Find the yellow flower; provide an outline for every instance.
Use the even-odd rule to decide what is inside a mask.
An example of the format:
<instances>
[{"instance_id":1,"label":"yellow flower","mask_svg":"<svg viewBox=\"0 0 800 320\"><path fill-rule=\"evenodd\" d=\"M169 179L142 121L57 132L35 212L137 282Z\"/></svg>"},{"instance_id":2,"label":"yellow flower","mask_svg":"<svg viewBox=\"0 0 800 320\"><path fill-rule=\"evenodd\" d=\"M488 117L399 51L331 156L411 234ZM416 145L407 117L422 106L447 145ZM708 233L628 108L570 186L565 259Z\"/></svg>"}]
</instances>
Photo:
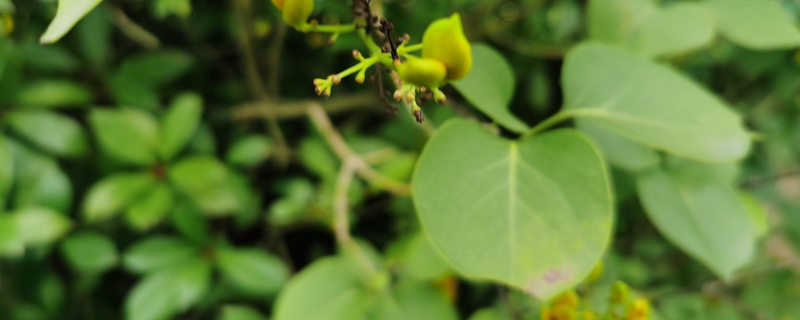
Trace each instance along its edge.
<instances>
[{"instance_id":1,"label":"yellow flower","mask_svg":"<svg viewBox=\"0 0 800 320\"><path fill-rule=\"evenodd\" d=\"M460 79L467 75L471 69L472 65L472 54L470 45L463 31L460 15L456 13L447 18L439 19L430 24L423 35L422 46L422 57L426 59L433 59L442 63L446 68L446 80L450 81Z\"/></svg>"},{"instance_id":2,"label":"yellow flower","mask_svg":"<svg viewBox=\"0 0 800 320\"><path fill-rule=\"evenodd\" d=\"M401 79L405 82L420 87L436 88L444 81L446 74L446 69L445 65L438 61L433 59L429 59L412 57L408 57L406 61L398 66L398 73Z\"/></svg>"},{"instance_id":3,"label":"yellow flower","mask_svg":"<svg viewBox=\"0 0 800 320\"><path fill-rule=\"evenodd\" d=\"M283 20L290 26L297 28L307 23L307 21L314 9L314 0L272 0L277 7L283 11L282 14Z\"/></svg>"},{"instance_id":4,"label":"yellow flower","mask_svg":"<svg viewBox=\"0 0 800 320\"><path fill-rule=\"evenodd\" d=\"M574 309L578 306L580 299L574 290L570 290L563 293L556 297L553 301L553 306L562 306L569 307Z\"/></svg>"},{"instance_id":5,"label":"yellow flower","mask_svg":"<svg viewBox=\"0 0 800 320\"><path fill-rule=\"evenodd\" d=\"M627 320L649 320L650 305L648 300L642 298L638 298L633 301L627 308L625 318Z\"/></svg>"}]
</instances>

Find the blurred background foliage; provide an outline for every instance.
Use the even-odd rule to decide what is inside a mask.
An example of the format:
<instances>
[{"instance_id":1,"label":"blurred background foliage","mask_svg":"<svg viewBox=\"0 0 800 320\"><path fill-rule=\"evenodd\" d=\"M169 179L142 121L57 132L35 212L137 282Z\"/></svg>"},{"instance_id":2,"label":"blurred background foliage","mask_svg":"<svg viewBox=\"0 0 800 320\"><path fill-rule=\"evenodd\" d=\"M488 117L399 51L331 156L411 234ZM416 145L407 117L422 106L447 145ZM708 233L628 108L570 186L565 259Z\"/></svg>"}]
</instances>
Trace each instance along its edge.
<instances>
[{"instance_id":1,"label":"blurred background foliage","mask_svg":"<svg viewBox=\"0 0 800 320\"><path fill-rule=\"evenodd\" d=\"M648 219L637 196L632 172L612 167L618 206L613 243L596 284L579 286L581 293L602 292L615 280L623 280L653 302L655 319L800 319L800 111L799 1L770 1L780 10L751 10L752 25L715 21L714 15L653 17L658 10L693 1L601 0L457 0L437 1L385 0L378 3L397 29L417 42L430 21L459 11L476 56L492 56L474 67L479 81L445 89L449 106L426 105L427 122L418 126L406 111L387 117L373 85L344 81L328 101L314 98L311 80L349 67L352 49L365 49L357 36L343 35L330 47L326 35L298 33L284 25L276 8L267 0L110 0L102 2L55 45L41 45L39 40L57 11L56 0L0 1L0 256L0 319L266 319L272 316L277 295L311 310L347 291L350 282L362 281L344 254L335 257L336 243L331 229L341 160L326 140L331 134L306 119L307 105L320 102L351 149L384 176L408 182L418 155L434 128L452 117L465 117L512 126L487 105L507 106L527 127L557 112L562 103L560 83L562 59L571 46L589 38L636 51L678 69L736 109L759 138L734 179L761 235L755 259L727 284L664 237ZM395 300L419 313L404 319L538 319L540 304L521 292L486 282L458 277L421 234L411 198L382 192L382 188L356 179L344 194L351 209L352 234L385 272L368 280L373 288L384 288L391 281ZM351 20L348 0L317 0L314 18L326 23ZM615 33L643 20L657 25ZM678 30L678 43L668 43L664 30ZM313 263L314 269L301 278L291 277ZM726 6L723 0L710 0L708 6ZM348 319L349 305L337 319Z\"/></svg>"}]
</instances>

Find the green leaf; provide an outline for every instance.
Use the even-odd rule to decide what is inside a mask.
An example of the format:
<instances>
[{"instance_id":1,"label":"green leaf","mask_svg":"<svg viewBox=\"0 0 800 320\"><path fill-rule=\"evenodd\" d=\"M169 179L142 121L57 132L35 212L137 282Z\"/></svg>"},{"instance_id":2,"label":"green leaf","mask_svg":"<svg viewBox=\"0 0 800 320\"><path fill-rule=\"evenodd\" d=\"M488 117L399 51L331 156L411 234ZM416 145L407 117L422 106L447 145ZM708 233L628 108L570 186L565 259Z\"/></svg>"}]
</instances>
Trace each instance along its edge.
<instances>
[{"instance_id":1,"label":"green leaf","mask_svg":"<svg viewBox=\"0 0 800 320\"><path fill-rule=\"evenodd\" d=\"M25 60L25 65L40 70L45 71L72 72L80 67L80 62L74 57L65 48L57 46L48 46L31 43L25 45L21 45L19 49L21 53L21 58Z\"/></svg>"},{"instance_id":2,"label":"green leaf","mask_svg":"<svg viewBox=\"0 0 800 320\"><path fill-rule=\"evenodd\" d=\"M283 285L289 277L289 271L282 261L278 258L261 250L253 249L221 249L216 252L217 263L223 275L232 281L235 286L244 292L256 295L268 295L275 294Z\"/></svg>"},{"instance_id":3,"label":"green leaf","mask_svg":"<svg viewBox=\"0 0 800 320\"><path fill-rule=\"evenodd\" d=\"M180 18L184 19L188 18L191 13L191 2L188 0L157 0L153 2L153 10L155 14L159 19L163 19L173 14Z\"/></svg>"},{"instance_id":4,"label":"green leaf","mask_svg":"<svg viewBox=\"0 0 800 320\"><path fill-rule=\"evenodd\" d=\"M683 53L708 45L712 41L714 34L714 17L711 11L701 5L693 3L677 3L660 8L651 0L597 0L588 3L589 21L589 38L629 49L649 57Z\"/></svg>"},{"instance_id":5,"label":"green leaf","mask_svg":"<svg viewBox=\"0 0 800 320\"><path fill-rule=\"evenodd\" d=\"M95 7L103 0L59 0L57 13L55 17L48 27L44 34L41 36L40 41L43 44L49 44L54 43L64 36L78 21L91 11Z\"/></svg>"},{"instance_id":6,"label":"green leaf","mask_svg":"<svg viewBox=\"0 0 800 320\"><path fill-rule=\"evenodd\" d=\"M24 146L17 144L15 161L16 171L16 184L13 197L15 207L38 206L48 207L60 212L68 212L72 208L73 190L69 177L61 170L56 161Z\"/></svg>"},{"instance_id":7,"label":"green leaf","mask_svg":"<svg viewBox=\"0 0 800 320\"><path fill-rule=\"evenodd\" d=\"M117 104L154 111L161 107L161 103L160 98L156 89L139 80L130 78L120 74L115 74L108 79L107 85L112 93Z\"/></svg>"},{"instance_id":8,"label":"green leaf","mask_svg":"<svg viewBox=\"0 0 800 320\"><path fill-rule=\"evenodd\" d=\"M730 184L714 178L680 175L671 170L652 169L641 174L637 181L637 190L646 212L655 225L664 236L688 254L703 263L723 279L731 280L736 270L745 265L753 255L755 247L755 238L747 210L742 204Z\"/></svg>"},{"instance_id":9,"label":"green leaf","mask_svg":"<svg viewBox=\"0 0 800 320\"><path fill-rule=\"evenodd\" d=\"M7 143L4 135L0 134L0 208L5 208L6 206L8 194L13 184L14 178L14 158L12 152L11 146Z\"/></svg>"},{"instance_id":10,"label":"green leaf","mask_svg":"<svg viewBox=\"0 0 800 320\"><path fill-rule=\"evenodd\" d=\"M91 222L109 218L120 212L145 192L156 184L155 178L148 172L140 173L128 173L116 174L105 178L91 187L88 192L83 204L83 214L86 220Z\"/></svg>"},{"instance_id":11,"label":"green leaf","mask_svg":"<svg viewBox=\"0 0 800 320\"><path fill-rule=\"evenodd\" d=\"M192 260L175 267L164 270L148 275L134 287L125 300L125 309L126 319L135 320L156 320L169 318L178 313L186 310L198 302L209 289L211 274L211 267L209 263L202 260Z\"/></svg>"},{"instance_id":12,"label":"green leaf","mask_svg":"<svg viewBox=\"0 0 800 320\"><path fill-rule=\"evenodd\" d=\"M208 225L206 224L205 217L192 206L185 201L179 201L172 211L171 220L176 229L185 237L201 243L208 238Z\"/></svg>"},{"instance_id":13,"label":"green leaf","mask_svg":"<svg viewBox=\"0 0 800 320\"><path fill-rule=\"evenodd\" d=\"M150 52L132 56L124 60L116 75L123 77L128 80L142 83L152 88L156 88L173 81L188 71L191 67L193 63L193 58L184 52L171 50L164 50L162 51Z\"/></svg>"},{"instance_id":14,"label":"green leaf","mask_svg":"<svg viewBox=\"0 0 800 320\"><path fill-rule=\"evenodd\" d=\"M116 265L119 259L116 247L113 241L104 235L92 232L84 232L72 235L65 239L61 246L61 253L69 264L76 270L81 272L98 274L107 271Z\"/></svg>"},{"instance_id":15,"label":"green leaf","mask_svg":"<svg viewBox=\"0 0 800 320\"><path fill-rule=\"evenodd\" d=\"M79 123L71 118L48 111L44 110L21 110L12 112L7 115L7 120L11 128L17 133L44 150L59 156L70 157L79 157L84 155L88 150L88 144L86 135Z\"/></svg>"},{"instance_id":16,"label":"green leaf","mask_svg":"<svg viewBox=\"0 0 800 320\"><path fill-rule=\"evenodd\" d=\"M451 120L439 128L423 150L412 183L413 198L421 222L432 241L454 268L467 277L492 279L521 289L541 299L548 299L579 282L588 275L603 253L610 239L614 214L609 177L600 154L587 137L572 129L565 129L512 141L493 136L478 124L464 120Z\"/></svg>"},{"instance_id":17,"label":"green leaf","mask_svg":"<svg viewBox=\"0 0 800 320\"><path fill-rule=\"evenodd\" d=\"M52 80L40 80L31 84L24 86L17 96L17 100L20 105L27 107L46 107L50 108L76 106L85 106L91 103L93 98L92 92L84 86L74 82L66 80Z\"/></svg>"},{"instance_id":18,"label":"green leaf","mask_svg":"<svg viewBox=\"0 0 800 320\"><path fill-rule=\"evenodd\" d=\"M174 200L174 193L171 187L165 182L161 182L156 185L146 192L139 198L133 201L126 212L126 220L130 225L139 230L146 230L158 224L167 214L173 206Z\"/></svg>"},{"instance_id":19,"label":"green leaf","mask_svg":"<svg viewBox=\"0 0 800 320\"><path fill-rule=\"evenodd\" d=\"M188 93L179 96L174 99L169 109L162 119L160 146L160 154L163 160L170 160L185 147L188 142L196 133L202 113L202 97L192 93Z\"/></svg>"},{"instance_id":20,"label":"green leaf","mask_svg":"<svg viewBox=\"0 0 800 320\"><path fill-rule=\"evenodd\" d=\"M740 200L749 214L753 234L758 238L762 237L768 233L769 229L769 222L767 218L767 214L762 206L756 198L750 193L742 191L737 192Z\"/></svg>"},{"instance_id":21,"label":"green leaf","mask_svg":"<svg viewBox=\"0 0 800 320\"><path fill-rule=\"evenodd\" d=\"M94 109L90 116L90 122L101 148L116 159L123 162L135 165L150 165L156 163L156 153L158 142L158 124L151 115L141 111L130 109Z\"/></svg>"},{"instance_id":22,"label":"green leaf","mask_svg":"<svg viewBox=\"0 0 800 320\"><path fill-rule=\"evenodd\" d=\"M501 310L497 308L484 308L479 310L472 314L468 320L513 320L514 318L508 315Z\"/></svg>"},{"instance_id":23,"label":"green leaf","mask_svg":"<svg viewBox=\"0 0 800 320\"><path fill-rule=\"evenodd\" d=\"M85 58L96 67L102 67L108 60L110 51L113 47L111 44L111 37L113 29L111 14L108 4L100 4L93 11L84 17L76 26L76 32L79 48Z\"/></svg>"},{"instance_id":24,"label":"green leaf","mask_svg":"<svg viewBox=\"0 0 800 320\"><path fill-rule=\"evenodd\" d=\"M240 204L235 193L230 184L228 168L216 159L208 156L195 156L181 160L169 170L169 179L178 189L186 195L205 213L216 215L233 213L240 208Z\"/></svg>"},{"instance_id":25,"label":"green leaf","mask_svg":"<svg viewBox=\"0 0 800 320\"><path fill-rule=\"evenodd\" d=\"M769 50L784 49L800 47L800 31L790 17L789 13L783 11L779 2L760 0L707 0L702 3L716 13L718 28L721 34L736 44L756 50Z\"/></svg>"},{"instance_id":26,"label":"green leaf","mask_svg":"<svg viewBox=\"0 0 800 320\"><path fill-rule=\"evenodd\" d=\"M218 320L267 320L267 318L254 309L246 306L234 305L227 305L223 307L221 312L217 319Z\"/></svg>"},{"instance_id":27,"label":"green leaf","mask_svg":"<svg viewBox=\"0 0 800 320\"><path fill-rule=\"evenodd\" d=\"M270 223L275 225L282 226L289 225L299 220L307 213L309 204L307 201L301 201L288 197L282 197L271 203L268 210L268 216L267 218Z\"/></svg>"},{"instance_id":28,"label":"green leaf","mask_svg":"<svg viewBox=\"0 0 800 320\"><path fill-rule=\"evenodd\" d=\"M24 244L21 236L19 227L14 216L4 214L0 214L0 256L21 256L24 252Z\"/></svg>"},{"instance_id":29,"label":"green leaf","mask_svg":"<svg viewBox=\"0 0 800 320\"><path fill-rule=\"evenodd\" d=\"M244 167L252 167L257 165L267 159L272 151L272 143L269 137L258 135L252 135L240 139L229 149L226 155L226 161L231 164Z\"/></svg>"},{"instance_id":30,"label":"green leaf","mask_svg":"<svg viewBox=\"0 0 800 320\"><path fill-rule=\"evenodd\" d=\"M200 255L199 247L178 237L151 236L135 244L126 251L123 257L123 265L127 270L141 274L145 273L149 273L170 268L180 264L185 261L194 259Z\"/></svg>"},{"instance_id":31,"label":"green leaf","mask_svg":"<svg viewBox=\"0 0 800 320\"><path fill-rule=\"evenodd\" d=\"M654 151L639 144L616 135L598 127L582 119L576 120L576 126L593 140L610 164L624 169L630 171L640 171L654 166L659 163L659 155Z\"/></svg>"},{"instance_id":32,"label":"green leaf","mask_svg":"<svg viewBox=\"0 0 800 320\"><path fill-rule=\"evenodd\" d=\"M599 44L589 43L573 48L565 59L562 82L564 91L566 113L615 134L650 147L696 160L711 162L727 162L742 158L749 152L751 139L749 134L743 127L741 117L729 109L725 104L705 90L671 69L654 63L628 52ZM614 74L614 81L607 81L610 74Z\"/></svg>"},{"instance_id":33,"label":"green leaf","mask_svg":"<svg viewBox=\"0 0 800 320\"><path fill-rule=\"evenodd\" d=\"M472 44L473 64L472 69L466 77L451 84L473 105L488 116L494 121L509 130L518 133L525 132L529 127L509 111L509 104L514 95L515 79L511 66L507 63L503 56L487 45L481 44Z\"/></svg>"},{"instance_id":34,"label":"green leaf","mask_svg":"<svg viewBox=\"0 0 800 320\"><path fill-rule=\"evenodd\" d=\"M328 257L315 260L312 264L293 277L280 294L275 304L273 316L274 320L305 320L309 319L322 320L338 320L361 319L365 317L374 300L367 288L362 283L362 271L346 259L339 257Z\"/></svg>"},{"instance_id":35,"label":"green leaf","mask_svg":"<svg viewBox=\"0 0 800 320\"><path fill-rule=\"evenodd\" d=\"M385 297L377 306L373 319L380 320L402 320L406 319L425 320L455 320L459 318L453 306L448 302L443 293L439 291L429 283L421 282L405 281L393 288L391 297Z\"/></svg>"},{"instance_id":36,"label":"green leaf","mask_svg":"<svg viewBox=\"0 0 800 320\"><path fill-rule=\"evenodd\" d=\"M40 207L29 207L17 210L12 213L16 222L20 238L25 245L39 245L52 243L65 235L72 226L72 221L66 216L48 208Z\"/></svg>"},{"instance_id":37,"label":"green leaf","mask_svg":"<svg viewBox=\"0 0 800 320\"><path fill-rule=\"evenodd\" d=\"M448 274L451 270L450 265L432 245L426 235L420 232L409 238L404 241L399 241L392 249L393 254L389 257L393 260L397 260L398 266L394 268L401 274L409 276L415 279L424 280L437 280Z\"/></svg>"}]
</instances>

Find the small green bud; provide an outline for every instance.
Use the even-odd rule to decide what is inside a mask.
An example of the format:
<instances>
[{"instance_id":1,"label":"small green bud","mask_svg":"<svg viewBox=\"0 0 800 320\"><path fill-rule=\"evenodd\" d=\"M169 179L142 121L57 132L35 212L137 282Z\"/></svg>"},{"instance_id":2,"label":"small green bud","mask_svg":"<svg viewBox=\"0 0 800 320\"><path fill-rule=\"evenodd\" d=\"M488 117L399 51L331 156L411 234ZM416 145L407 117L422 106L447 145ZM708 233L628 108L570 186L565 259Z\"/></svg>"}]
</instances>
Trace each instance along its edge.
<instances>
[{"instance_id":1,"label":"small green bud","mask_svg":"<svg viewBox=\"0 0 800 320\"><path fill-rule=\"evenodd\" d=\"M283 1L283 5L282 9L283 13L283 20L289 25L298 28L307 23L307 21L314 9L314 0L273 0L279 2Z\"/></svg>"},{"instance_id":2,"label":"small green bud","mask_svg":"<svg viewBox=\"0 0 800 320\"><path fill-rule=\"evenodd\" d=\"M460 15L456 13L447 18L439 19L430 24L423 35L422 46L422 57L428 59L433 59L438 61L445 65L446 69L446 79L447 81L460 79L467 75L471 69L472 65L472 55L470 45L463 31Z\"/></svg>"},{"instance_id":3,"label":"small green bud","mask_svg":"<svg viewBox=\"0 0 800 320\"><path fill-rule=\"evenodd\" d=\"M403 81L418 87L427 87L434 88L439 86L445 78L447 70L444 64L436 60L422 58L408 57L410 58L398 66L398 74Z\"/></svg>"}]
</instances>

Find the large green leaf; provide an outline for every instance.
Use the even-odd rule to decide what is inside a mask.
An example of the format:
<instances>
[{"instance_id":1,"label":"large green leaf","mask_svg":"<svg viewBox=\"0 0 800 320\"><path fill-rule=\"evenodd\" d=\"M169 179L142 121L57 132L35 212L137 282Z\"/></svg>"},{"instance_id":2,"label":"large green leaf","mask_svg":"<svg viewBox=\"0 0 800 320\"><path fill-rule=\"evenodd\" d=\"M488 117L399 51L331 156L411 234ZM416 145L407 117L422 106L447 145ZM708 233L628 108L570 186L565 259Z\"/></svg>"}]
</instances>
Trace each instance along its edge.
<instances>
[{"instance_id":1,"label":"large green leaf","mask_svg":"<svg viewBox=\"0 0 800 320\"><path fill-rule=\"evenodd\" d=\"M200 252L199 247L181 238L171 237L156 236L150 237L135 244L126 251L123 257L123 265L129 270L138 273L148 273L173 267L180 264L184 261L190 260L199 256Z\"/></svg>"},{"instance_id":2,"label":"large green leaf","mask_svg":"<svg viewBox=\"0 0 800 320\"><path fill-rule=\"evenodd\" d=\"M729 179L717 173L728 171L695 163L682 163L675 166L671 166L664 170L657 168L641 173L637 181L637 189L646 212L656 226L668 239L690 255L703 263L723 279L730 280L736 271L750 260L754 252L756 237L747 211L732 187ZM695 173L701 171L711 173L704 176Z\"/></svg>"},{"instance_id":3,"label":"large green leaf","mask_svg":"<svg viewBox=\"0 0 800 320\"><path fill-rule=\"evenodd\" d=\"M317 260L293 277L280 294L275 304L274 315L274 320L340 320L361 319L365 316L375 299L364 285L361 272L352 262L342 257L330 257Z\"/></svg>"},{"instance_id":4,"label":"large green leaf","mask_svg":"<svg viewBox=\"0 0 800 320\"><path fill-rule=\"evenodd\" d=\"M80 51L84 57L96 67L103 66L108 60L110 51L114 48L111 44L111 37L113 29L110 6L107 4L100 4L93 11L84 17L76 26L76 33Z\"/></svg>"},{"instance_id":5,"label":"large green leaf","mask_svg":"<svg viewBox=\"0 0 800 320\"><path fill-rule=\"evenodd\" d=\"M7 143L4 135L0 134L0 211L5 208L8 197L8 193L13 185L14 177L14 158L12 152L11 146Z\"/></svg>"},{"instance_id":6,"label":"large green leaf","mask_svg":"<svg viewBox=\"0 0 800 320\"><path fill-rule=\"evenodd\" d=\"M562 80L565 99L565 112L605 130L650 147L673 153L688 158L711 162L724 162L739 159L746 155L750 147L751 137L743 127L741 117L731 110L721 101L705 90L668 67L662 66L628 52L599 44L590 43L581 45L571 50L565 60ZM609 81L609 75L613 75L613 81Z\"/></svg>"},{"instance_id":7,"label":"large green leaf","mask_svg":"<svg viewBox=\"0 0 800 320\"><path fill-rule=\"evenodd\" d=\"M18 229L18 234L22 242L27 245L37 245L48 244L62 237L73 225L72 221L64 215L47 208L41 207L29 207L17 210L12 213Z\"/></svg>"},{"instance_id":8,"label":"large green leaf","mask_svg":"<svg viewBox=\"0 0 800 320\"><path fill-rule=\"evenodd\" d=\"M44 44L54 43L64 36L78 21L91 11L95 7L103 0L59 0L57 13L55 17L48 27L44 34L40 37L40 42Z\"/></svg>"},{"instance_id":9,"label":"large green leaf","mask_svg":"<svg viewBox=\"0 0 800 320\"><path fill-rule=\"evenodd\" d=\"M173 81L189 70L193 63L193 58L184 52L171 50L165 50L146 53L132 56L124 60L120 68L115 75L124 78L129 81L139 82L148 87L157 87Z\"/></svg>"},{"instance_id":10,"label":"large green leaf","mask_svg":"<svg viewBox=\"0 0 800 320\"><path fill-rule=\"evenodd\" d=\"M206 156L194 156L180 161L169 169L169 179L178 189L186 195L204 212L213 215L230 214L241 208L241 204L231 184L228 168L215 158Z\"/></svg>"},{"instance_id":11,"label":"large green leaf","mask_svg":"<svg viewBox=\"0 0 800 320\"><path fill-rule=\"evenodd\" d=\"M160 154L163 160L169 160L185 147L187 143L194 135L199 124L202 111L202 99L198 94L189 93L178 96L174 99L169 109L162 119L160 146Z\"/></svg>"},{"instance_id":12,"label":"large green leaf","mask_svg":"<svg viewBox=\"0 0 800 320\"><path fill-rule=\"evenodd\" d=\"M275 294L283 285L289 277L288 269L280 259L263 251L255 249L229 249L225 248L217 251L217 263L222 273L236 286L241 290L247 293L258 295L268 295Z\"/></svg>"},{"instance_id":13,"label":"large green leaf","mask_svg":"<svg viewBox=\"0 0 800 320\"><path fill-rule=\"evenodd\" d=\"M93 97L91 91L87 88L73 81L61 80L41 80L34 83L26 85L18 94L17 99L19 104L26 107L52 107L85 106L91 103Z\"/></svg>"},{"instance_id":14,"label":"large green leaf","mask_svg":"<svg viewBox=\"0 0 800 320\"><path fill-rule=\"evenodd\" d=\"M161 182L147 191L139 198L132 202L126 213L126 219L130 225L140 230L146 230L156 225L166 216L169 211L173 207L175 195L171 187L165 182Z\"/></svg>"},{"instance_id":15,"label":"large green leaf","mask_svg":"<svg viewBox=\"0 0 800 320\"><path fill-rule=\"evenodd\" d=\"M589 122L579 119L576 123L577 127L591 138L596 144L610 164L631 171L639 171L659 164L659 157L656 152L639 144L616 135L598 127Z\"/></svg>"},{"instance_id":16,"label":"large green leaf","mask_svg":"<svg viewBox=\"0 0 800 320\"><path fill-rule=\"evenodd\" d=\"M472 69L466 77L451 84L470 102L478 109L502 126L513 132L522 133L528 129L528 125L521 121L509 111L509 104L514 95L515 79L511 66L505 60L502 55L486 45L480 44L472 44L473 64Z\"/></svg>"},{"instance_id":17,"label":"large green leaf","mask_svg":"<svg viewBox=\"0 0 800 320\"><path fill-rule=\"evenodd\" d=\"M468 277L492 279L521 289L541 299L547 299L581 281L592 269L604 251L610 239L614 213L609 178L600 153L586 137L571 128L512 141L493 136L478 124L463 120L451 120L438 129L423 151L412 182L413 198L422 224L435 245L457 270Z\"/></svg>"},{"instance_id":18,"label":"large green leaf","mask_svg":"<svg viewBox=\"0 0 800 320\"><path fill-rule=\"evenodd\" d=\"M677 3L660 9L653 0L596 0L588 3L588 10L589 38L629 49L647 56L655 56L682 53L704 46L710 43L714 35L714 17L711 11L700 5L692 3Z\"/></svg>"},{"instance_id":19,"label":"large green leaf","mask_svg":"<svg viewBox=\"0 0 800 320\"><path fill-rule=\"evenodd\" d=\"M454 320L459 319L458 315L453 306L446 298L445 295L429 283L412 281L402 281L393 289L391 296L384 297L377 306L374 314L371 319L380 320L403 320L407 319L424 320Z\"/></svg>"},{"instance_id":20,"label":"large green leaf","mask_svg":"<svg viewBox=\"0 0 800 320\"><path fill-rule=\"evenodd\" d=\"M135 320L155 320L166 319L193 306L207 292L210 285L211 271L210 263L198 259L183 262L178 266L164 270L148 275L131 290L125 301L125 309L126 319Z\"/></svg>"},{"instance_id":21,"label":"large green leaf","mask_svg":"<svg viewBox=\"0 0 800 320\"><path fill-rule=\"evenodd\" d=\"M75 270L87 273L101 273L111 268L116 265L119 259L116 247L113 241L104 235L92 232L84 232L72 235L65 239L61 246L61 252L64 257Z\"/></svg>"},{"instance_id":22,"label":"large green leaf","mask_svg":"<svg viewBox=\"0 0 800 320\"><path fill-rule=\"evenodd\" d=\"M738 45L758 50L769 50L793 48L800 47L800 31L790 17L789 12L784 12L779 1L763 0L704 0L704 4L716 13L718 26L720 33Z\"/></svg>"},{"instance_id":23,"label":"large green leaf","mask_svg":"<svg viewBox=\"0 0 800 320\"><path fill-rule=\"evenodd\" d=\"M116 159L123 162L136 165L149 165L156 162L156 154L158 143L158 124L151 115L141 111L130 109L94 109L90 116L90 122L100 145L107 153Z\"/></svg>"},{"instance_id":24,"label":"large green leaf","mask_svg":"<svg viewBox=\"0 0 800 320\"><path fill-rule=\"evenodd\" d=\"M155 178L148 172L140 173L126 173L109 176L92 186L89 190L83 204L83 215L87 221L95 221L109 218L114 215L120 212L140 196L147 190L154 186L156 182Z\"/></svg>"},{"instance_id":25,"label":"large green leaf","mask_svg":"<svg viewBox=\"0 0 800 320\"><path fill-rule=\"evenodd\" d=\"M84 155L88 149L88 144L86 134L76 120L45 110L22 110L12 112L7 115L7 120L11 128L20 135L44 150L60 156L71 157L78 157Z\"/></svg>"}]
</instances>

